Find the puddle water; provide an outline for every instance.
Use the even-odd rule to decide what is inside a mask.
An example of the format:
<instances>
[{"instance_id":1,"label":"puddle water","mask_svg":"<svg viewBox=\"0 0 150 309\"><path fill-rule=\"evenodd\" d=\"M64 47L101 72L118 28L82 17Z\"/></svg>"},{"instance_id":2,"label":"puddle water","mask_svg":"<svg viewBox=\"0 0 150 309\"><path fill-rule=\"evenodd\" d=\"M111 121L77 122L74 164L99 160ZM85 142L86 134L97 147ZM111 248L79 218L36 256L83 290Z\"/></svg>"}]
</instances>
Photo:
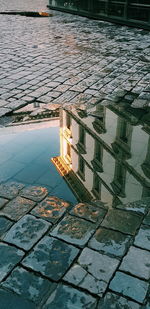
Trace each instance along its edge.
<instances>
[{"instance_id":1,"label":"puddle water","mask_svg":"<svg viewBox=\"0 0 150 309\"><path fill-rule=\"evenodd\" d=\"M54 113L52 118L41 122L21 125L14 125L0 129L0 145L2 150L0 154L0 182L9 180L13 180L29 184L46 186L51 194L65 199L74 203L81 201L100 200L111 207L123 203L132 202L150 196L150 114L149 110L132 109L129 104L126 107L119 105L104 106L98 104L85 111L74 107L61 109L59 113L57 107L52 108ZM15 113L16 115L27 112L33 113L33 105L30 104L29 111L27 107ZM28 117L24 118L24 123L32 118ZM36 117L39 113L35 112Z\"/></svg>"}]
</instances>

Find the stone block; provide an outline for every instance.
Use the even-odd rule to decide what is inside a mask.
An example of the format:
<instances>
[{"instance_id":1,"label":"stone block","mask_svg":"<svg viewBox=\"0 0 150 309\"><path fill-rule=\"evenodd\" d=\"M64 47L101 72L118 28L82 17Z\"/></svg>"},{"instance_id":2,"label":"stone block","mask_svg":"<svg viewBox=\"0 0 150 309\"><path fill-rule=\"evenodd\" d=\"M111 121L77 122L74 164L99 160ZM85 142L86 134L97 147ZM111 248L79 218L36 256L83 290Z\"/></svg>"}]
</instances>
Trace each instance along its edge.
<instances>
[{"instance_id":1,"label":"stone block","mask_svg":"<svg viewBox=\"0 0 150 309\"><path fill-rule=\"evenodd\" d=\"M148 280L150 277L150 252L131 246L133 247L130 247L129 251L125 257L124 258L120 266L120 270L127 272L140 278Z\"/></svg>"},{"instance_id":2,"label":"stone block","mask_svg":"<svg viewBox=\"0 0 150 309\"><path fill-rule=\"evenodd\" d=\"M50 223L47 222L41 219L37 219L34 217L30 215L25 215L24 217L20 219L17 223L15 223L5 236L3 240L9 243L14 244L20 248L27 250L31 249L36 242L43 236L50 226Z\"/></svg>"},{"instance_id":3,"label":"stone block","mask_svg":"<svg viewBox=\"0 0 150 309\"><path fill-rule=\"evenodd\" d=\"M11 291L3 290L5 289L0 288L0 305L2 309L9 309L7 308L16 309L32 309L36 309L37 307L38 306L33 303L16 294L15 294Z\"/></svg>"},{"instance_id":4,"label":"stone block","mask_svg":"<svg viewBox=\"0 0 150 309\"><path fill-rule=\"evenodd\" d=\"M48 193L48 190L46 188L39 186L28 186L21 190L20 194L21 196L32 200L36 202L39 202L45 198Z\"/></svg>"},{"instance_id":5,"label":"stone block","mask_svg":"<svg viewBox=\"0 0 150 309\"><path fill-rule=\"evenodd\" d=\"M58 224L50 234L55 237L62 239L68 242L79 246L82 247L85 245L94 232L95 231L95 227L94 224L88 221L85 221L84 219L73 217L75 216L71 216L67 215L69 216L65 216L62 221Z\"/></svg>"},{"instance_id":6,"label":"stone block","mask_svg":"<svg viewBox=\"0 0 150 309\"><path fill-rule=\"evenodd\" d=\"M70 205L70 204L62 199L53 196L49 196L45 199L33 209L31 213L36 216L40 217L47 220L52 223L56 223L60 218L66 211L66 210Z\"/></svg>"},{"instance_id":7,"label":"stone block","mask_svg":"<svg viewBox=\"0 0 150 309\"><path fill-rule=\"evenodd\" d=\"M1 251L0 258L0 281L4 279L14 267L15 265L19 263L19 262L22 258L24 256L24 252L23 251L16 248L3 243L0 243L0 253Z\"/></svg>"},{"instance_id":8,"label":"stone block","mask_svg":"<svg viewBox=\"0 0 150 309\"><path fill-rule=\"evenodd\" d=\"M121 233L112 230L101 228L99 228L91 239L88 244L89 247L96 250L97 251L101 251L105 253L105 254L109 254L114 255L119 257L123 256L129 247L131 243L131 237Z\"/></svg>"},{"instance_id":9,"label":"stone block","mask_svg":"<svg viewBox=\"0 0 150 309\"><path fill-rule=\"evenodd\" d=\"M95 294L101 297L104 293L107 287L107 283L105 281L101 280L99 280L92 275L88 273L85 269L78 264L74 264L64 277L63 280L65 280L67 282L82 288L86 290L91 293Z\"/></svg>"},{"instance_id":10,"label":"stone block","mask_svg":"<svg viewBox=\"0 0 150 309\"><path fill-rule=\"evenodd\" d=\"M35 202L29 200L25 198L18 196L16 198L12 200L8 203L6 205L0 212L0 215L5 215L11 219L15 221L17 221L19 219L28 212L35 206Z\"/></svg>"},{"instance_id":11,"label":"stone block","mask_svg":"<svg viewBox=\"0 0 150 309\"><path fill-rule=\"evenodd\" d=\"M116 208L124 210L131 211L135 213L143 215L147 213L147 211L150 206L150 198L144 198L144 199L137 201L125 204L121 204L117 206L116 207Z\"/></svg>"},{"instance_id":12,"label":"stone block","mask_svg":"<svg viewBox=\"0 0 150 309\"><path fill-rule=\"evenodd\" d=\"M57 308L66 309L77 309L75 308L81 309L85 309L83 308L90 309L95 309L96 307L97 300L93 297L83 292L71 287L59 284L57 287L48 299L46 303L43 307L43 309L59 309Z\"/></svg>"},{"instance_id":13,"label":"stone block","mask_svg":"<svg viewBox=\"0 0 150 309\"><path fill-rule=\"evenodd\" d=\"M116 209L110 209L104 219L101 225L105 227L114 229L126 234L135 235L136 231L139 227L141 223L142 219L141 217L135 214L130 213L130 212L118 210Z\"/></svg>"},{"instance_id":14,"label":"stone block","mask_svg":"<svg viewBox=\"0 0 150 309\"><path fill-rule=\"evenodd\" d=\"M85 203L78 203L70 212L70 214L75 215L75 216L83 218L99 225L103 219L107 211L105 209L98 207Z\"/></svg>"},{"instance_id":15,"label":"stone block","mask_svg":"<svg viewBox=\"0 0 150 309\"><path fill-rule=\"evenodd\" d=\"M140 309L141 306L138 304L123 297L122 296L111 293L107 292L109 293L106 293L105 297L99 301L97 309L124 309Z\"/></svg>"},{"instance_id":16,"label":"stone block","mask_svg":"<svg viewBox=\"0 0 150 309\"><path fill-rule=\"evenodd\" d=\"M55 284L46 279L44 279L20 267L16 267L13 271L8 277L2 284L3 287L9 289L7 290L11 290L17 294L28 300L29 300L38 305L45 302L51 291L55 288Z\"/></svg>"},{"instance_id":17,"label":"stone block","mask_svg":"<svg viewBox=\"0 0 150 309\"><path fill-rule=\"evenodd\" d=\"M0 198L0 209L4 207L3 206L10 200L8 200L4 198Z\"/></svg>"},{"instance_id":18,"label":"stone block","mask_svg":"<svg viewBox=\"0 0 150 309\"><path fill-rule=\"evenodd\" d=\"M20 183L12 182L6 182L8 183L0 184L0 196L5 198L8 199L12 199L16 197L21 189L25 186L24 185Z\"/></svg>"},{"instance_id":19,"label":"stone block","mask_svg":"<svg viewBox=\"0 0 150 309\"><path fill-rule=\"evenodd\" d=\"M45 236L34 248L30 254L23 260L22 264L31 269L39 272L45 276L55 281L58 281L64 274L68 269L70 265L76 257L79 251L78 249L74 247L52 237Z\"/></svg>"},{"instance_id":20,"label":"stone block","mask_svg":"<svg viewBox=\"0 0 150 309\"><path fill-rule=\"evenodd\" d=\"M149 283L144 281L128 275L124 273L120 272L116 272L115 276L111 282L109 288L114 291L122 294L125 296L129 297L134 300L140 303L143 303L146 296L149 284L147 284Z\"/></svg>"},{"instance_id":21,"label":"stone block","mask_svg":"<svg viewBox=\"0 0 150 309\"><path fill-rule=\"evenodd\" d=\"M143 223L150 226L150 209L148 213L145 217Z\"/></svg>"},{"instance_id":22,"label":"stone block","mask_svg":"<svg viewBox=\"0 0 150 309\"><path fill-rule=\"evenodd\" d=\"M150 250L150 230L149 226L144 225L142 226L141 227L136 237L135 238L134 245L147 250Z\"/></svg>"},{"instance_id":23,"label":"stone block","mask_svg":"<svg viewBox=\"0 0 150 309\"><path fill-rule=\"evenodd\" d=\"M13 223L8 219L4 217L0 217L0 238L3 234L4 235L5 232L11 227Z\"/></svg>"}]
</instances>

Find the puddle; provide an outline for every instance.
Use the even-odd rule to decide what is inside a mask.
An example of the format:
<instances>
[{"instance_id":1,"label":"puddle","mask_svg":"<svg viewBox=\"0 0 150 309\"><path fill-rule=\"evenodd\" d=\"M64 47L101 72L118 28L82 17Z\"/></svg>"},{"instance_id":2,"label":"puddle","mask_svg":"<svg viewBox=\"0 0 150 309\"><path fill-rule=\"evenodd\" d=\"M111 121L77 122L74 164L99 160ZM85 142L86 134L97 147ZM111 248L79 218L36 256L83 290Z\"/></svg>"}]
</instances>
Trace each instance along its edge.
<instances>
[{"instance_id":1,"label":"puddle","mask_svg":"<svg viewBox=\"0 0 150 309\"><path fill-rule=\"evenodd\" d=\"M20 109L13 114L13 125L0 129L0 143L2 151L0 158L0 182L8 180L13 180L22 182L28 184L41 185L47 187L51 195L55 195L73 203L80 201L101 200L104 204L115 207L119 204L136 201L150 196L150 110L144 110L131 108L129 104L124 105L118 104L113 104L110 106L102 106L100 103L85 110L80 109L73 106L58 110L60 106L58 106L33 103ZM43 121L39 122L40 114L43 118L43 113L48 113L49 109L49 117ZM21 121L23 125L16 121L17 115L21 115ZM38 117L35 119L30 119L33 117Z\"/></svg>"}]
</instances>

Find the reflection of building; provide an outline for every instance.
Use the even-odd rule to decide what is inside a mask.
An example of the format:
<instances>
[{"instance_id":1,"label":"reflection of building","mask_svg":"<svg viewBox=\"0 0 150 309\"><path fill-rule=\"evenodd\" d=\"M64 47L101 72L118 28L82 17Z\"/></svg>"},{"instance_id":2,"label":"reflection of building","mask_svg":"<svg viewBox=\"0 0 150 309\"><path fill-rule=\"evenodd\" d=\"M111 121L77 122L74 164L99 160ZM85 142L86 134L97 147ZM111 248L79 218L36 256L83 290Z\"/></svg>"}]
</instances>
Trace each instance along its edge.
<instances>
[{"instance_id":1,"label":"reflection of building","mask_svg":"<svg viewBox=\"0 0 150 309\"><path fill-rule=\"evenodd\" d=\"M60 157L53 158L54 163L60 172L65 178L80 201L89 200L92 198L100 199L104 202L114 205L120 203L124 203L137 200L150 195L150 165L149 161L150 155L150 141L148 125L146 127L138 121L138 117L131 112L123 109L122 107L114 106L108 108L98 105L95 111L91 112L92 117L83 117L79 111L73 110L62 110L60 116L61 121L60 136L61 148L60 153Z\"/></svg>"},{"instance_id":2,"label":"reflection of building","mask_svg":"<svg viewBox=\"0 0 150 309\"><path fill-rule=\"evenodd\" d=\"M64 0L49 0L49 7L52 8L77 14L85 16L93 17L99 19L108 20L117 22L130 25L140 26L147 29L150 29L150 4L149 0L119 0L121 1L115 0L68 0L70 1Z\"/></svg>"}]
</instances>

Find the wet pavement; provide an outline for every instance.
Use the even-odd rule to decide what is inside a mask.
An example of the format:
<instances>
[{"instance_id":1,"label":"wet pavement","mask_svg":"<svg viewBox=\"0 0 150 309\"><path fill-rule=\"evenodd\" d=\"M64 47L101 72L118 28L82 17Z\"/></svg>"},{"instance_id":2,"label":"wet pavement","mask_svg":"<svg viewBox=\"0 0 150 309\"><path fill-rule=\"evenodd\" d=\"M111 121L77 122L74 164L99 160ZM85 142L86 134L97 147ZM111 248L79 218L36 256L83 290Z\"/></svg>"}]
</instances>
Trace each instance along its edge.
<instances>
[{"instance_id":1,"label":"wet pavement","mask_svg":"<svg viewBox=\"0 0 150 309\"><path fill-rule=\"evenodd\" d=\"M53 17L40 18L15 15L1 15L0 70L0 202L0 308L5 309L35 308L66 309L78 309L82 308L93 309L150 309L150 162L150 90L149 86L150 68L150 37L148 31L92 20L86 18L53 11ZM1 2L1 11L48 11L45 1L13 1L9 4L6 0Z\"/></svg>"}]
</instances>

